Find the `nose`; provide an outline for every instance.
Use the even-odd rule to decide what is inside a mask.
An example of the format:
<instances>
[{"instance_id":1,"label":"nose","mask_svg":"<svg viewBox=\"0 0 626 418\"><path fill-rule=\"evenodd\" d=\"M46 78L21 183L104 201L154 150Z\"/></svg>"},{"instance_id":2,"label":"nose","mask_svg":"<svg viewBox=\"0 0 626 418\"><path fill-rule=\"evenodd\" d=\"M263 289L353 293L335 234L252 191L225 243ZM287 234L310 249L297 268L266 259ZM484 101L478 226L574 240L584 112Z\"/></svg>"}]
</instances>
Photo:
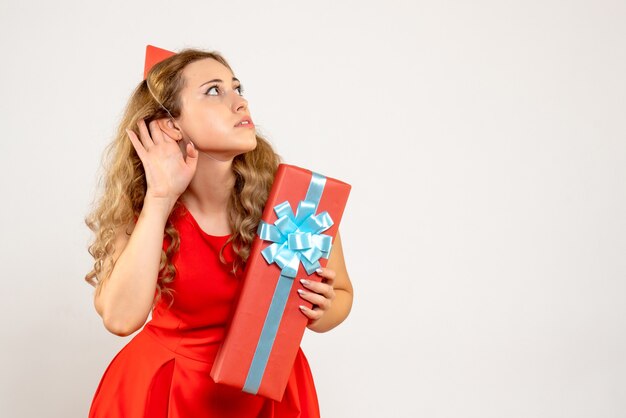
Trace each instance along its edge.
<instances>
[{"instance_id":1,"label":"nose","mask_svg":"<svg viewBox=\"0 0 626 418\"><path fill-rule=\"evenodd\" d=\"M248 103L247 99L237 93L233 93L235 94L235 98L233 100L232 106L234 111L237 112L241 109L245 110L246 108L247 110Z\"/></svg>"}]
</instances>

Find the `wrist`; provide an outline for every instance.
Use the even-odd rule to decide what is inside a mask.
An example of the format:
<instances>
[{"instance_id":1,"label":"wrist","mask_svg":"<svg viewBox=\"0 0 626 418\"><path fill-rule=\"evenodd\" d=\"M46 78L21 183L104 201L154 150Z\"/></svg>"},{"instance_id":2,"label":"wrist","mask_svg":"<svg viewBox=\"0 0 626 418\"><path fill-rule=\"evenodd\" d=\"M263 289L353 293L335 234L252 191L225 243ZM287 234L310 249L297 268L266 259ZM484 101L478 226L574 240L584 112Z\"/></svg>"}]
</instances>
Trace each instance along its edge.
<instances>
[{"instance_id":1,"label":"wrist","mask_svg":"<svg viewBox=\"0 0 626 418\"><path fill-rule=\"evenodd\" d=\"M167 219L173 208L175 204L178 199L171 197L157 197L146 194L144 201L142 212L147 212L156 213L164 217Z\"/></svg>"}]
</instances>

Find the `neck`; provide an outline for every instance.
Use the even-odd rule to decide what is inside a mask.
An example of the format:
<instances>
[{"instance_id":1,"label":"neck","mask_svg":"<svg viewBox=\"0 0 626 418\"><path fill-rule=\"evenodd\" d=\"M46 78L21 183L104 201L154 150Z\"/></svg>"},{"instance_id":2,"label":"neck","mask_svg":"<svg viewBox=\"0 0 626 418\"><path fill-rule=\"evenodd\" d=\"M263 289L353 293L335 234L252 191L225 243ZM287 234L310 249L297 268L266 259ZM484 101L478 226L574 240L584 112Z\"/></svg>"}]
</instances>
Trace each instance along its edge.
<instances>
[{"instance_id":1,"label":"neck","mask_svg":"<svg viewBox=\"0 0 626 418\"><path fill-rule=\"evenodd\" d=\"M200 153L198 159L196 171L188 187L181 197L184 203L187 207L191 207L204 214L222 214L226 212L231 193L235 182L235 176L232 170L232 159L225 161L220 161Z\"/></svg>"}]
</instances>

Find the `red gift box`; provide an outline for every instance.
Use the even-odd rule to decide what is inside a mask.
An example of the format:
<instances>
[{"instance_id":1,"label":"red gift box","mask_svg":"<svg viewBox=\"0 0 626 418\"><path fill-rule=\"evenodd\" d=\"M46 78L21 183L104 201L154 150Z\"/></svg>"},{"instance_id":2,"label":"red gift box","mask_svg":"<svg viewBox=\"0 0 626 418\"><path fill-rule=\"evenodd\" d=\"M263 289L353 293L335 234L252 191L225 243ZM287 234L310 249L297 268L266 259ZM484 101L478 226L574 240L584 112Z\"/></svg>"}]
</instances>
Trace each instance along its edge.
<instances>
[{"instance_id":1,"label":"red gift box","mask_svg":"<svg viewBox=\"0 0 626 418\"><path fill-rule=\"evenodd\" d=\"M299 305L313 306L298 295L294 281L305 277L311 281L321 281L322 277L314 273L316 268L326 266L332 246L351 188L350 184L292 165L280 163L245 268L242 287L234 314L211 371L211 376L215 382L237 387L246 392L281 401L308 321L299 309Z\"/></svg>"}]
</instances>

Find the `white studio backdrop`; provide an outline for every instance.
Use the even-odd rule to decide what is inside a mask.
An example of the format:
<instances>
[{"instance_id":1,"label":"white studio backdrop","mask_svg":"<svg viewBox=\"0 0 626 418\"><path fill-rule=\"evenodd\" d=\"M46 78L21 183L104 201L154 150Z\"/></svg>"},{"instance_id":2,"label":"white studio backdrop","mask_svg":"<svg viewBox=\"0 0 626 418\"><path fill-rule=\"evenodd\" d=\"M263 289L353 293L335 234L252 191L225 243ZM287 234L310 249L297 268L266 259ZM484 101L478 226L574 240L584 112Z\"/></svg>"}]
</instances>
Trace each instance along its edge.
<instances>
[{"instance_id":1,"label":"white studio backdrop","mask_svg":"<svg viewBox=\"0 0 626 418\"><path fill-rule=\"evenodd\" d=\"M132 336L121 338L107 332L93 306L93 288L82 280L93 262L86 250L92 236L83 221L94 195L102 152L112 138L126 100L142 77L146 43L175 51L191 46L222 52L244 84L253 119L286 162L346 181L354 186L340 227L348 270L355 289L354 308L345 323L325 334L306 332L302 345L313 369L323 418L362 417L494 418L617 417L626 416L626 123L626 4L622 1L558 1L212 2L8 2L0 2L1 94L0 186L3 240L0 249L4 295L0 308L3 332L0 347L0 414L4 417L85 417L97 384L107 365Z\"/></svg>"}]
</instances>

